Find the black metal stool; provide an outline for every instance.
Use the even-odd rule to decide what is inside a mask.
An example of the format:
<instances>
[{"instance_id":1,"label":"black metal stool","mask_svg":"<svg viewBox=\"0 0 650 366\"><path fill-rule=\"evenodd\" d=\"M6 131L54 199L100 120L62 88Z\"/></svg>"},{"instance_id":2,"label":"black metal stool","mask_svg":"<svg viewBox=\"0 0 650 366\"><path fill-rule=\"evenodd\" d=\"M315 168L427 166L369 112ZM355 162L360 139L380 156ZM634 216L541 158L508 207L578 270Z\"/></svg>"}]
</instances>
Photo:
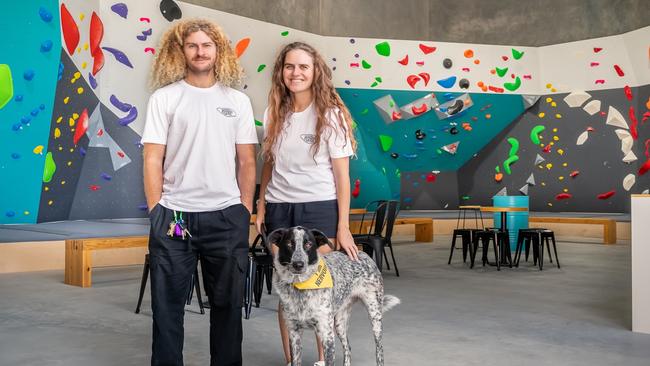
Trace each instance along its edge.
<instances>
[{"instance_id":1,"label":"black metal stool","mask_svg":"<svg viewBox=\"0 0 650 366\"><path fill-rule=\"evenodd\" d=\"M526 258L526 262L528 258L528 249L532 241L533 249L533 255L534 265L538 265L540 270L543 270L544 254L544 244L546 244L546 248L549 256L550 263L553 263L553 257L550 248L551 242L553 245L553 250L555 254L556 264L558 268L560 268L559 257L558 258L556 243L553 231L545 228L531 228L529 229L520 229L519 234L519 238L515 254L515 266L518 267L522 249L525 245Z\"/></svg>"},{"instance_id":2,"label":"black metal stool","mask_svg":"<svg viewBox=\"0 0 650 366\"><path fill-rule=\"evenodd\" d=\"M457 237L460 237L462 242L463 258L463 262L466 262L468 252L469 250L470 258L472 257L473 248L472 244L476 233L484 229L482 214L480 210L480 206L459 206L459 209L457 221L457 226L453 233L448 265L452 263L451 262L456 244ZM469 228L465 228L466 215L467 211L473 211L474 215L476 228L471 229ZM480 214L481 228L478 228L478 220ZM461 213L462 215L462 227L461 224Z\"/></svg>"},{"instance_id":3,"label":"black metal stool","mask_svg":"<svg viewBox=\"0 0 650 366\"><path fill-rule=\"evenodd\" d=\"M483 245L482 257L483 267L488 261L488 255L490 242L492 242L496 261L496 267L499 272L502 264L508 264L509 268L512 268L513 261L511 257L508 231L504 231L496 228L489 228L475 233L472 245L473 247L473 251L471 259L470 268L473 268L475 261L475 257L478 250L479 240ZM503 261L507 259L507 263Z\"/></svg>"}]
</instances>

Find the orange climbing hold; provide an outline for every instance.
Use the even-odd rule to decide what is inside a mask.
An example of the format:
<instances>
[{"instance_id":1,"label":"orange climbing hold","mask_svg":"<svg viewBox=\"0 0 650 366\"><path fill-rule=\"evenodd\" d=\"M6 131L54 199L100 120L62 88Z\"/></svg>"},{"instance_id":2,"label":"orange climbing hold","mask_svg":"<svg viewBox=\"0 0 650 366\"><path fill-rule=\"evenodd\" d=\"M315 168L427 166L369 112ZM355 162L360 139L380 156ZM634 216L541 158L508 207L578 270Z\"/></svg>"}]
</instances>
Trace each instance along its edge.
<instances>
[{"instance_id":1,"label":"orange climbing hold","mask_svg":"<svg viewBox=\"0 0 650 366\"><path fill-rule=\"evenodd\" d=\"M244 38L237 42L235 49L236 57L239 58L245 51L249 45L251 40L249 39L251 38Z\"/></svg>"},{"instance_id":2,"label":"orange climbing hold","mask_svg":"<svg viewBox=\"0 0 650 366\"><path fill-rule=\"evenodd\" d=\"M472 49L468 49L464 51L464 57L467 58L472 58L474 55L474 51Z\"/></svg>"}]
</instances>

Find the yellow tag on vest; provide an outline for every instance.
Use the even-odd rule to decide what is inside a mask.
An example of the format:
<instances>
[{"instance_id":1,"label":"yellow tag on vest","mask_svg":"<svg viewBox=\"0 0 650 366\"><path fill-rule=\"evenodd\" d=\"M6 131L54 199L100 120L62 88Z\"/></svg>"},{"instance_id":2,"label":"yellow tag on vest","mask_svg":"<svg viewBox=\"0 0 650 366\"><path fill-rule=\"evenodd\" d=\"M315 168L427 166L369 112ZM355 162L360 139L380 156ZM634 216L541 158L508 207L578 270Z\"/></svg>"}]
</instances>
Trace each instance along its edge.
<instances>
[{"instance_id":1,"label":"yellow tag on vest","mask_svg":"<svg viewBox=\"0 0 650 366\"><path fill-rule=\"evenodd\" d=\"M298 282L293 284L296 288L301 290L316 289L333 288L333 283L331 275L324 260L320 257L316 273L311 276L310 278L303 282Z\"/></svg>"}]
</instances>

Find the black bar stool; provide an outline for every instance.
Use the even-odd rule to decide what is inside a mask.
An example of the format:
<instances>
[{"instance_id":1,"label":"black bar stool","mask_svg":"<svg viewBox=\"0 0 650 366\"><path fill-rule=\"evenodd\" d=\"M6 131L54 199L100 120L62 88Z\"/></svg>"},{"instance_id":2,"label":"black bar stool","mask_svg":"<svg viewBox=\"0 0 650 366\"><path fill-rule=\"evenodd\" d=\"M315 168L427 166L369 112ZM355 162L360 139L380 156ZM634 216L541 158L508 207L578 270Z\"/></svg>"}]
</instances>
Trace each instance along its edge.
<instances>
[{"instance_id":1,"label":"black bar stool","mask_svg":"<svg viewBox=\"0 0 650 366\"><path fill-rule=\"evenodd\" d=\"M456 244L457 237L460 237L462 242L463 262L466 262L468 252L469 250L470 258L472 257L473 245L474 237L476 233L483 230L484 228L482 213L480 210L480 206L468 205L463 206L459 206L457 222L457 226L453 233L448 265L452 263L451 262ZM468 211L472 211L474 213L475 223L475 228L465 228L466 215ZM480 215L481 227L479 230L478 221ZM461 215L462 217L462 227L461 224Z\"/></svg>"}]
</instances>

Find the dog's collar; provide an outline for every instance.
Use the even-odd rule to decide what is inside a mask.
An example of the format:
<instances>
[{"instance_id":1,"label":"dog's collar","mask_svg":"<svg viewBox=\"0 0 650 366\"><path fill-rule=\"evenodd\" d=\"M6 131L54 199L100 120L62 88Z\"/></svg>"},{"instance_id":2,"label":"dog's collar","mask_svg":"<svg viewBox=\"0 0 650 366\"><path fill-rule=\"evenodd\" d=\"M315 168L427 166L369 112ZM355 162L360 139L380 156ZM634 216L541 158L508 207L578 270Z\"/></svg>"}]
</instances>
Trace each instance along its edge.
<instances>
[{"instance_id":1,"label":"dog's collar","mask_svg":"<svg viewBox=\"0 0 650 366\"><path fill-rule=\"evenodd\" d=\"M333 288L333 283L331 274L325 262L322 258L319 258L317 270L312 276L305 281L301 282L294 282L293 284L297 289L302 290L331 288Z\"/></svg>"}]
</instances>

